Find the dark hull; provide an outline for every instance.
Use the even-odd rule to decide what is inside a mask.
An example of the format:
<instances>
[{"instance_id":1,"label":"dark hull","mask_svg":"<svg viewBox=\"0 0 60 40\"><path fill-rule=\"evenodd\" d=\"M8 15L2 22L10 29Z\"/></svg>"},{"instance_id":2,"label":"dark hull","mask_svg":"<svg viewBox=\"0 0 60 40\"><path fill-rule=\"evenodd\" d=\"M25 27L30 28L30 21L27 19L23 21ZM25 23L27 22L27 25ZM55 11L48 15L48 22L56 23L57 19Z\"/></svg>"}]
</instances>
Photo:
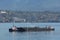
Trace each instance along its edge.
<instances>
[{"instance_id":1,"label":"dark hull","mask_svg":"<svg viewBox=\"0 0 60 40\"><path fill-rule=\"evenodd\" d=\"M43 31L54 31L56 29L52 28L54 29L46 28L26 28L28 27L23 28L19 27L21 28L17 28L17 30L12 30L12 28L9 29L9 32L16 32L14 31L21 32L28 32L26 31L30 32L34 32Z\"/></svg>"}]
</instances>

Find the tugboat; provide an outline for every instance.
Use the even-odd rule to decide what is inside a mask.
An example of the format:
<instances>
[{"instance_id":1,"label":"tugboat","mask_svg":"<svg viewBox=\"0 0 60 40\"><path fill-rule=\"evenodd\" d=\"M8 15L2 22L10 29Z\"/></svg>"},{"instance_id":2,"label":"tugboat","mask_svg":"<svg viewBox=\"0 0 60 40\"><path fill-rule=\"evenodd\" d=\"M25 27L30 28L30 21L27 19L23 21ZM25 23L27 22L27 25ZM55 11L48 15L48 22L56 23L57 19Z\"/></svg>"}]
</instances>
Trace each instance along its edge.
<instances>
[{"instance_id":1,"label":"tugboat","mask_svg":"<svg viewBox=\"0 0 60 40\"><path fill-rule=\"evenodd\" d=\"M15 26L11 28L10 27L9 32L17 32L15 31L20 32L24 32L26 30L21 27L19 28Z\"/></svg>"},{"instance_id":2,"label":"tugboat","mask_svg":"<svg viewBox=\"0 0 60 40\"><path fill-rule=\"evenodd\" d=\"M15 26L11 28L10 27L9 32L34 32L45 31L54 31L55 29L54 28L50 26L41 28L39 27L17 27Z\"/></svg>"}]
</instances>

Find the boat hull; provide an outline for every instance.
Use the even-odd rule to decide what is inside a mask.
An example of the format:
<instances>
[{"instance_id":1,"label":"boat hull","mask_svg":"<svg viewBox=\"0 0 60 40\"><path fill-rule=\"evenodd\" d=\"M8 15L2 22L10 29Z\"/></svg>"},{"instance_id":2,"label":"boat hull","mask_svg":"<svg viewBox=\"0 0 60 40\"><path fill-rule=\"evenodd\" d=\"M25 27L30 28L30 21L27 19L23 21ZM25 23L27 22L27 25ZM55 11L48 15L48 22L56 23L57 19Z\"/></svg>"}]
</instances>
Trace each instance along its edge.
<instances>
[{"instance_id":1,"label":"boat hull","mask_svg":"<svg viewBox=\"0 0 60 40\"><path fill-rule=\"evenodd\" d=\"M14 30L11 28L10 27L9 32L34 32L45 31L54 31L55 29L54 28L50 29L52 28L39 28L35 27L31 28L30 26L30 28L24 27L26 28L20 27L18 28L16 29L18 30Z\"/></svg>"}]
</instances>

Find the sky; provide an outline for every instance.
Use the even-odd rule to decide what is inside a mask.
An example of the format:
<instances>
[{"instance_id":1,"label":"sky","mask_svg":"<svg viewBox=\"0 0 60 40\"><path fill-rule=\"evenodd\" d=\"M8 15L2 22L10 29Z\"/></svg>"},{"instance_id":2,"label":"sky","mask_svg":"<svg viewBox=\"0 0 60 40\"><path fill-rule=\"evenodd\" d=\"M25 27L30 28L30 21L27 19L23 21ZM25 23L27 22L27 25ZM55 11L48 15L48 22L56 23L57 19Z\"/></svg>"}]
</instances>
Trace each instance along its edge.
<instances>
[{"instance_id":1,"label":"sky","mask_svg":"<svg viewBox=\"0 0 60 40\"><path fill-rule=\"evenodd\" d=\"M28 11L60 11L60 0L0 0L0 10L15 10Z\"/></svg>"}]
</instances>

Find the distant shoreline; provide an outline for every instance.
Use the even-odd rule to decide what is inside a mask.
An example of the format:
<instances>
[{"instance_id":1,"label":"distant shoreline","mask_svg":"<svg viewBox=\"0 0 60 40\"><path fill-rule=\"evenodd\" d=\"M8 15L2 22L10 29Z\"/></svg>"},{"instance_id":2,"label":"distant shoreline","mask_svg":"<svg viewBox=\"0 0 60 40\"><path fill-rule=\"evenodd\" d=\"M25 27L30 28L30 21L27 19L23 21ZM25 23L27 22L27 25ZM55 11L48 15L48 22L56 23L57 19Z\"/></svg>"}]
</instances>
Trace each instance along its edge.
<instances>
[{"instance_id":1,"label":"distant shoreline","mask_svg":"<svg viewBox=\"0 0 60 40\"><path fill-rule=\"evenodd\" d=\"M15 21L17 23L28 23L26 22L31 23L38 23L42 22L40 23L45 22L43 23L48 22L60 22L60 12L56 12L44 11L43 12L39 11L30 11L32 12L26 11L16 11L4 10L0 10L0 23L10 23Z\"/></svg>"}]
</instances>

